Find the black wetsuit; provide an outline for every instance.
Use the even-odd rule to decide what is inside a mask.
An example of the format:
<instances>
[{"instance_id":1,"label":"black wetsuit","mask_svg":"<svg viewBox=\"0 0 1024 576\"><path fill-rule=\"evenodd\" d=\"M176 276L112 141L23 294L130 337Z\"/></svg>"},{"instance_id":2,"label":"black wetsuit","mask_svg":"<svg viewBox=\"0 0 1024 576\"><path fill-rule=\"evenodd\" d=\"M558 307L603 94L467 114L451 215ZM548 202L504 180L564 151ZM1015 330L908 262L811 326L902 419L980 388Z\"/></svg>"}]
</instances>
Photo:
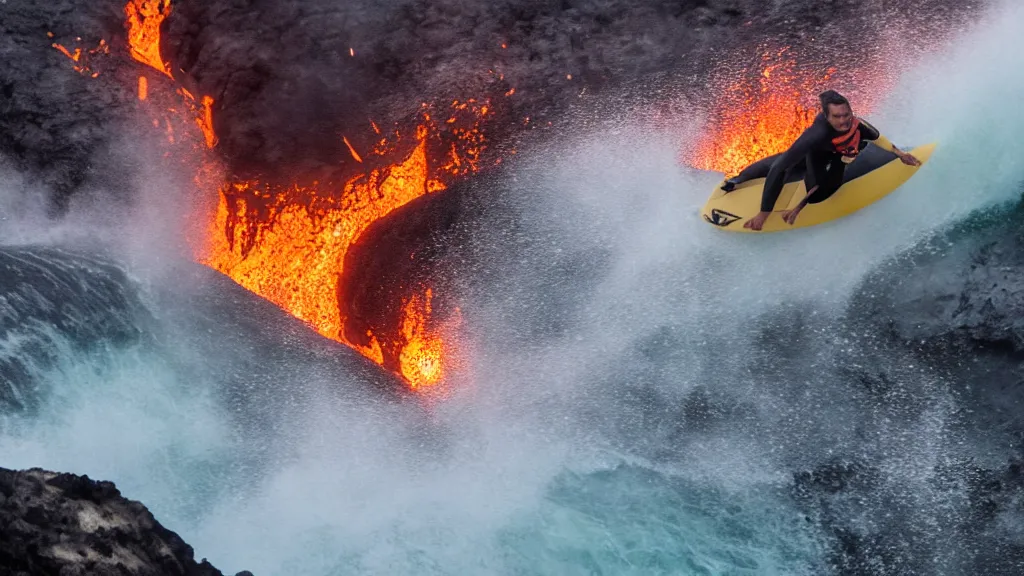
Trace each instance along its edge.
<instances>
[{"instance_id":1,"label":"black wetsuit","mask_svg":"<svg viewBox=\"0 0 1024 576\"><path fill-rule=\"evenodd\" d=\"M766 178L760 210L764 212L772 211L785 182L785 173L796 166L802 161L806 161L805 186L810 191L816 184L818 188L808 199L808 203L816 203L826 200L842 185L846 164L844 156L849 160L866 147L869 141L877 140L881 135L878 130L862 119L858 119L859 143L851 131L848 139L838 142L833 141L844 134L834 129L828 122L823 114L819 113L813 122L785 152L767 157L747 167L730 181L734 184L757 178ZM853 140L855 145L845 147L841 153L839 148Z\"/></svg>"}]
</instances>

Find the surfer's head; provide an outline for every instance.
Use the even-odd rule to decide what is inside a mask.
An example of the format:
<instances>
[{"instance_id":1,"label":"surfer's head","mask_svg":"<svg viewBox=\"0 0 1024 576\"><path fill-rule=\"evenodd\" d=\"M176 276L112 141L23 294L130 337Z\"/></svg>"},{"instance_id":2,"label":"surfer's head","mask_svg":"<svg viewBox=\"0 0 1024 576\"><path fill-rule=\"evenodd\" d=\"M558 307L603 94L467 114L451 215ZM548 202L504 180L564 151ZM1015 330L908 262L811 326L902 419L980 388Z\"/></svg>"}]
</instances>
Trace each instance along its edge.
<instances>
[{"instance_id":1,"label":"surfer's head","mask_svg":"<svg viewBox=\"0 0 1024 576\"><path fill-rule=\"evenodd\" d=\"M819 95L823 113L830 124L835 130L843 132L848 131L852 125L853 117L852 109L849 102L844 96L833 90L827 90Z\"/></svg>"}]
</instances>

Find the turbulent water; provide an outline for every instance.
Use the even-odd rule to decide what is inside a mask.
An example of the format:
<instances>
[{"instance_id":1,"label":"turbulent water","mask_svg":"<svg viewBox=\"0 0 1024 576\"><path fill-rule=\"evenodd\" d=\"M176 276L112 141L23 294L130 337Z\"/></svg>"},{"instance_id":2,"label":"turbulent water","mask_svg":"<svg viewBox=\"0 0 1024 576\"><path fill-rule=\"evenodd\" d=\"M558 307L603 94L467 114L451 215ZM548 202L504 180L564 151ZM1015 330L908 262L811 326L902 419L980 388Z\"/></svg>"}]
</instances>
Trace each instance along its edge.
<instances>
[{"instance_id":1,"label":"turbulent water","mask_svg":"<svg viewBox=\"0 0 1024 576\"><path fill-rule=\"evenodd\" d=\"M720 233L695 216L718 175L692 172L677 162L690 126L654 131L631 122L566 138L520 157L504 184L502 210L515 212L516 229L481 226L474 239L495 268L466 304L471 370L450 400L426 407L375 392L373 371L329 345L310 353L297 326L280 338L267 334L282 323L268 306L255 316L225 283L182 262L184 250L169 250L136 221L130 247L108 248L119 236L108 219L81 218L42 238L19 189L5 184L4 274L37 266L40 277L0 302L6 323L0 361L21 371L7 378L20 407L0 419L0 464L12 468L38 466L111 480L225 572L249 569L258 574L827 574L833 561L831 522L875 523L865 531L889 534L878 518L899 514L911 529L893 543L922 573L959 574L970 552L957 536L942 531L961 515L961 490L935 484L934 463L992 450L958 428L960 401L952 381L893 352L866 349L838 327L859 284L880 262L966 216L1019 200L1024 112L1012 99L1024 88L1024 63L1011 47L1024 22L1024 8L1001 9L988 23L910 71L872 120L901 147L938 140L940 146L925 169L892 197L841 221L795 233L752 238ZM824 511L802 501L794 475L842 455L870 460L882 474L868 500ZM881 362L904 393L881 408L869 405L841 376L870 362ZM128 274L97 264L72 266L74 255L18 245L64 245L85 235L85 223L108 230L97 240ZM105 322L77 325L105 309Z\"/></svg>"}]
</instances>

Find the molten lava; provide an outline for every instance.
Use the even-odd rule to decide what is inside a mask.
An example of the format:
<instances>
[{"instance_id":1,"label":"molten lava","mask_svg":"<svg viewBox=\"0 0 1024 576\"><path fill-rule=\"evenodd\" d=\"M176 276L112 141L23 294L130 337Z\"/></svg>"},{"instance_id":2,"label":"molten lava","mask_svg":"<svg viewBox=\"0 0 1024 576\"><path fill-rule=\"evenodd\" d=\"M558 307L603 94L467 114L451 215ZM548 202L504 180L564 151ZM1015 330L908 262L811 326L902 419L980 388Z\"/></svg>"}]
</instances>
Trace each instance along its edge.
<instances>
[{"instance_id":1,"label":"molten lava","mask_svg":"<svg viewBox=\"0 0 1024 576\"><path fill-rule=\"evenodd\" d=\"M401 162L384 170L373 170L369 174L356 176L345 183L340 192L324 191L325 207L312 212L302 199L321 195L317 189L272 190L258 182L242 182L229 185L222 190L220 208L212 230L210 251L204 263L228 275L241 285L275 303L296 317L307 322L322 335L337 340L343 340L342 323L336 297L339 277L343 274L344 257L349 248L372 223L426 193L428 167L425 142L422 138L415 149ZM266 215L246 209L273 195L274 205ZM376 360L377 352L368 353Z\"/></svg>"},{"instance_id":2,"label":"molten lava","mask_svg":"<svg viewBox=\"0 0 1024 576\"><path fill-rule=\"evenodd\" d=\"M415 295L404 305L401 332L405 342L400 354L400 371L413 389L436 385L444 378L444 367L443 360L445 356L444 343L441 338L427 330L426 324L432 313L431 303L432 291L427 289L424 296Z\"/></svg>"},{"instance_id":3,"label":"molten lava","mask_svg":"<svg viewBox=\"0 0 1024 576\"><path fill-rule=\"evenodd\" d=\"M160 53L160 27L163 21L171 12L171 0L129 0L125 6L127 37L131 55L134 59L155 69L171 78L170 65L164 62Z\"/></svg>"},{"instance_id":4,"label":"molten lava","mask_svg":"<svg viewBox=\"0 0 1024 576\"><path fill-rule=\"evenodd\" d=\"M345 343L377 363L387 365L385 349L391 350L398 335L397 366L392 367L415 389L437 384L444 376L448 345L427 327L432 314L432 290L411 296L403 305L403 317L395 335L366 333L365 343L347 340L337 294L347 251L372 224L422 195L445 189L441 175L463 175L477 170L484 141L477 123L467 128L451 128L449 134L454 136L443 165L433 167L428 158L428 138L438 133L430 112L424 110L413 149L397 163L354 176L337 189L320 184L305 188L297 186L283 189L254 181L233 183L222 189L219 210L210 231L210 243L201 261L234 279L237 283L271 301L308 324L323 336ZM487 112L486 104L455 101L452 106L451 124L456 124L456 113L468 112L482 118ZM386 158L397 152L392 142L382 136L372 152ZM364 162L345 137L353 158ZM374 133L380 134L380 128L373 122Z\"/></svg>"}]
</instances>

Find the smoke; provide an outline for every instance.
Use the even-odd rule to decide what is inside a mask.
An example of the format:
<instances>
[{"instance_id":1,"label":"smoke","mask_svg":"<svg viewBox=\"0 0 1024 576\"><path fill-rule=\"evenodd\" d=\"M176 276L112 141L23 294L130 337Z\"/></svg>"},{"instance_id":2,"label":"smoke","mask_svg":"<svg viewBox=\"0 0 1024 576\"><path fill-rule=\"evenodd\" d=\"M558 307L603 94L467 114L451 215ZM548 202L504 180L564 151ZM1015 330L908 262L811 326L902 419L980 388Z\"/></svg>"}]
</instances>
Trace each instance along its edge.
<instances>
[{"instance_id":1,"label":"smoke","mask_svg":"<svg viewBox=\"0 0 1024 576\"><path fill-rule=\"evenodd\" d=\"M30 184L27 178L0 157L0 243L6 245L24 243L38 235L38 231L46 229L50 223L47 215L46 194L36 185Z\"/></svg>"}]
</instances>

